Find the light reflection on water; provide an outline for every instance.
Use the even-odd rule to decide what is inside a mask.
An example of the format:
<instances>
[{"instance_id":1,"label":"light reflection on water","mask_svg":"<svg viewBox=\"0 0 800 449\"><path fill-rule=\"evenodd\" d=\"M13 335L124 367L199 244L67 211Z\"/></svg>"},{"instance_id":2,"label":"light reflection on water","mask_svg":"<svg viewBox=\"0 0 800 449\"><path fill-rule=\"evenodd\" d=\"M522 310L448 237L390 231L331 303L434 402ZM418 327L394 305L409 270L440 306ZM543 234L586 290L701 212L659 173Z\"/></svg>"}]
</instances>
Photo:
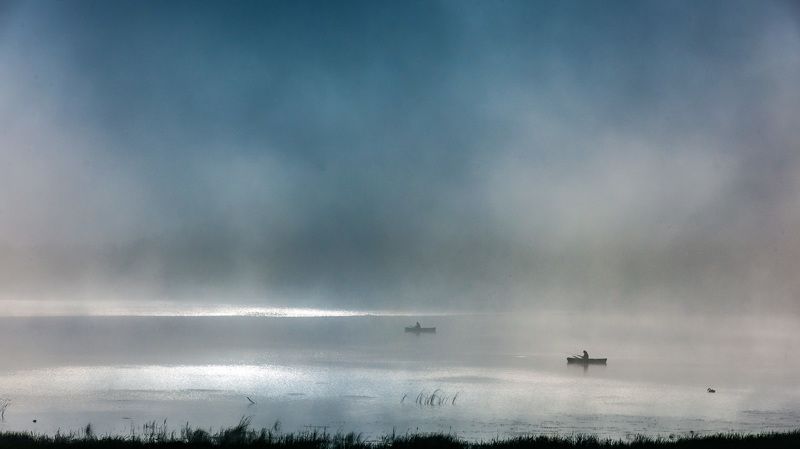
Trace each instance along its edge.
<instances>
[{"instance_id":1,"label":"light reflection on water","mask_svg":"<svg viewBox=\"0 0 800 449\"><path fill-rule=\"evenodd\" d=\"M711 396L700 389L576 376L566 366L564 375L535 371L480 369L478 377L472 368L428 369L417 371L392 371L370 368L285 367L264 365L213 365L205 366L173 366L67 367L17 372L0 377L5 395L15 399L3 428L32 428L38 431L54 431L72 424L78 429L90 419L97 430L125 433L132 424L167 419L176 425L187 422L204 427L228 426L241 416L251 416L255 426L270 426L279 419L285 430L302 430L308 426L324 426L343 431L362 431L377 435L399 430L455 431L469 438L485 438L497 434L536 432L585 432L611 436L623 436L627 433L677 433L693 431L754 431L788 429L797 425L798 392L760 392L759 400L753 400L753 391L744 389L725 390ZM438 387L441 395L458 395L455 402L436 407L417 406L412 399L423 390L431 392ZM777 410L758 412L766 402ZM254 406L246 400L248 396L256 402Z\"/></svg>"},{"instance_id":2,"label":"light reflection on water","mask_svg":"<svg viewBox=\"0 0 800 449\"><path fill-rule=\"evenodd\" d=\"M365 316L375 314L386 316L402 316L407 314L391 311L379 312L339 309L328 309L301 307L272 307L210 304L192 304L169 302L143 301L81 301L59 300L24 300L0 299L0 317L32 317L105 316L130 317L134 316L167 317L233 317L237 316L266 317L346 317Z\"/></svg>"},{"instance_id":3,"label":"light reflection on water","mask_svg":"<svg viewBox=\"0 0 800 449\"><path fill-rule=\"evenodd\" d=\"M8 354L6 366L0 372L0 395L12 401L1 429L29 429L41 432L81 428L90 421L98 432L126 433L145 422L166 420L176 428L186 423L210 429L235 424L241 416L251 416L254 426L270 426L279 419L285 432L323 426L332 431L359 431L373 437L394 431L446 431L477 440L523 433L590 433L621 438L634 433L659 434L698 432L788 430L800 424L800 388L773 352L752 352L753 367L730 364L738 350L726 355L723 337L708 336L704 344L713 344L719 359L679 357L679 352L671 352L672 363L664 363L664 355L675 343L667 338L659 347L650 336L644 340L652 355L622 338L594 333L592 344L613 349L608 366L567 366L564 356L587 337L538 325L508 338L514 327L483 326L472 318L437 319L438 334L421 338L401 333L405 318L352 317L311 319L205 318L40 318L5 322L0 333L0 350ZM448 399L441 407L420 406L413 400L422 392L429 395L436 390ZM792 334L786 341L770 337L769 347L797 343ZM716 395L704 392L710 383L718 389ZM694 352L706 354L708 349L697 343Z\"/></svg>"}]
</instances>

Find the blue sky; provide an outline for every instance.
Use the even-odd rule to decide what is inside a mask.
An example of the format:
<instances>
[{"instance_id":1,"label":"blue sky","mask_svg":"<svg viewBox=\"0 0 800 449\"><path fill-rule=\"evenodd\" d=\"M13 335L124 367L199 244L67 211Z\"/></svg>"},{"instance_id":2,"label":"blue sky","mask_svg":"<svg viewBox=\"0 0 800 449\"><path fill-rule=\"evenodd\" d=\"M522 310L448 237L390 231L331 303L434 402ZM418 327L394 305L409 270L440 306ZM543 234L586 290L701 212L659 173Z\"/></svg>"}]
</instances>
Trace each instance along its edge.
<instances>
[{"instance_id":1,"label":"blue sky","mask_svg":"<svg viewBox=\"0 0 800 449\"><path fill-rule=\"evenodd\" d=\"M121 295L251 299L315 306L485 307L594 304L763 307L796 307L800 286L791 269L800 260L800 242L793 233L800 221L800 134L796 122L800 106L800 9L792 2L174 2L11 2L0 5L0 260L7 297Z\"/></svg>"}]
</instances>

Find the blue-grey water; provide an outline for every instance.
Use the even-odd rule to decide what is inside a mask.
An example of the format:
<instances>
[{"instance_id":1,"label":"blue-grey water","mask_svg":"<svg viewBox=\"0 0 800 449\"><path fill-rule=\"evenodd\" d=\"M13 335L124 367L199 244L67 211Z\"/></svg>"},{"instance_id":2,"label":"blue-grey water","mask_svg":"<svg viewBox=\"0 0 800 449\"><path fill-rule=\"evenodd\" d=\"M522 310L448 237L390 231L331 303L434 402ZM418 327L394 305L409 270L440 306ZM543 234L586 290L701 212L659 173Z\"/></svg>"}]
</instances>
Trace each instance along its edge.
<instances>
[{"instance_id":1,"label":"blue-grey water","mask_svg":"<svg viewBox=\"0 0 800 449\"><path fill-rule=\"evenodd\" d=\"M79 430L90 422L97 433L128 433L153 420L175 429L185 424L212 429L233 425L243 416L251 417L254 427L273 426L277 420L283 432L325 428L330 432L362 432L368 439L389 433L444 431L474 440L534 433L586 433L623 438L636 434L660 435L720 432L757 432L800 428L800 384L798 380L798 321L791 317L750 318L653 316L646 318L571 314L482 314L450 316L329 316L325 317L181 316L0 317L0 396L8 405L0 429L48 432ZM607 366L568 366L565 357L583 350L609 359ZM408 335L402 328L417 321L437 327L436 335ZM442 405L428 406L415 403L416 397L435 393Z\"/></svg>"}]
</instances>

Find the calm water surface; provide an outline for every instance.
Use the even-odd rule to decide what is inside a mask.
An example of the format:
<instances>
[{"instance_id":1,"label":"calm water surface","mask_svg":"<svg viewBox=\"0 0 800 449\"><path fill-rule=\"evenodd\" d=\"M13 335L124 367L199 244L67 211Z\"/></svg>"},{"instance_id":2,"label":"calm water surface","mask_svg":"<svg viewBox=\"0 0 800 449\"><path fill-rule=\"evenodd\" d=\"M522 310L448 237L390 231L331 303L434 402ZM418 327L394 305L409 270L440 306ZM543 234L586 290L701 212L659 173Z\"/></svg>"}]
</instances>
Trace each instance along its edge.
<instances>
[{"instance_id":1,"label":"calm water surface","mask_svg":"<svg viewBox=\"0 0 800 449\"><path fill-rule=\"evenodd\" d=\"M69 317L0 318L0 350L4 356L0 372L0 395L10 402L0 429L48 432L78 430L90 422L98 433L127 433L154 419L176 429L184 424L213 429L234 424L243 416L250 416L255 427L271 426L279 420L282 432L322 428L332 431L359 431L372 438L394 431L446 431L472 440L531 433L588 433L621 438L634 434L664 435L696 432L788 430L800 427L800 365L792 355L800 342L796 319L691 318L678 320L668 317L641 319L556 314L547 316L483 315L420 317L364 316L314 317ZM609 366L569 367L564 358L583 349L609 359ZM415 336L402 329L417 320L437 327L437 334ZM443 398L441 406L420 406L414 402L418 395L434 393ZM705 393L709 385L717 389L715 394Z\"/></svg>"}]
</instances>

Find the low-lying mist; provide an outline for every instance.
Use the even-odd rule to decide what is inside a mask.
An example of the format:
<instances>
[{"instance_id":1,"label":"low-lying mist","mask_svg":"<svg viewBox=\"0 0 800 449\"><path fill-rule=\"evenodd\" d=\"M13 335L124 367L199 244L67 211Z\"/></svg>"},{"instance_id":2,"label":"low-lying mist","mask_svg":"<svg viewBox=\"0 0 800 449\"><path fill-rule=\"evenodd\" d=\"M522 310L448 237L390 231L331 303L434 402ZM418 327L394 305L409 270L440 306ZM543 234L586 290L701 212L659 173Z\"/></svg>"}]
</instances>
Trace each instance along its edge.
<instances>
[{"instance_id":1,"label":"low-lying mist","mask_svg":"<svg viewBox=\"0 0 800 449\"><path fill-rule=\"evenodd\" d=\"M45 6L22 2L0 8L0 215L0 299L64 300L77 304L142 300L329 309L443 311L585 310L623 313L667 309L706 314L798 313L800 244L795 231L800 224L798 135L800 54L797 7L778 2L690 3L569 7L556 3L507 2L492 11L480 4L356 5L309 18L303 6L247 4L203 7L183 15L177 5L152 16L137 2Z\"/></svg>"}]
</instances>

